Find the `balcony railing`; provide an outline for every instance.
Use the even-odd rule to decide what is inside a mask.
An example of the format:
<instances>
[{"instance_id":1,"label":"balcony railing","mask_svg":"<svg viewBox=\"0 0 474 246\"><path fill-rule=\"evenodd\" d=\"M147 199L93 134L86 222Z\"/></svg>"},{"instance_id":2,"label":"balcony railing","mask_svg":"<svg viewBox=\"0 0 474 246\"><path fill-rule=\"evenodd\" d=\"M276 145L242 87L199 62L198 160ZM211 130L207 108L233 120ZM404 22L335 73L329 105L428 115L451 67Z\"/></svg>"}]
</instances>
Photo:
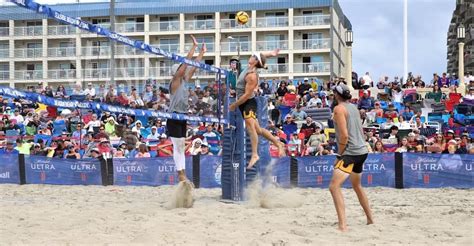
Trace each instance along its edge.
<instances>
[{"instance_id":1,"label":"balcony railing","mask_svg":"<svg viewBox=\"0 0 474 246\"><path fill-rule=\"evenodd\" d=\"M41 48L25 48L23 49L15 49L14 52L14 57L17 58L39 58L43 56L43 49Z\"/></svg>"},{"instance_id":2,"label":"balcony railing","mask_svg":"<svg viewBox=\"0 0 474 246\"><path fill-rule=\"evenodd\" d=\"M178 53L179 51L179 44L157 44L152 46L155 46L163 50L171 52Z\"/></svg>"},{"instance_id":3,"label":"balcony railing","mask_svg":"<svg viewBox=\"0 0 474 246\"><path fill-rule=\"evenodd\" d=\"M76 33L76 28L72 26L61 25L58 25L54 26L48 26L48 35L71 35Z\"/></svg>"},{"instance_id":4,"label":"balcony railing","mask_svg":"<svg viewBox=\"0 0 474 246\"><path fill-rule=\"evenodd\" d=\"M105 79L110 78L110 69L108 68L102 68L100 69L83 69L83 77L86 78L92 78Z\"/></svg>"},{"instance_id":5,"label":"balcony railing","mask_svg":"<svg viewBox=\"0 0 474 246\"><path fill-rule=\"evenodd\" d=\"M48 57L71 57L76 56L76 48L74 47L59 47L57 48L48 48Z\"/></svg>"},{"instance_id":6,"label":"balcony railing","mask_svg":"<svg viewBox=\"0 0 474 246\"><path fill-rule=\"evenodd\" d=\"M323 49L330 48L330 39L324 38L326 39L311 39L295 40L294 43L294 49L301 49L305 50L310 49Z\"/></svg>"},{"instance_id":7,"label":"balcony railing","mask_svg":"<svg viewBox=\"0 0 474 246\"><path fill-rule=\"evenodd\" d=\"M58 70L49 70L48 73L48 79L75 79L76 77L76 70L74 69L62 69Z\"/></svg>"},{"instance_id":8,"label":"balcony railing","mask_svg":"<svg viewBox=\"0 0 474 246\"><path fill-rule=\"evenodd\" d=\"M185 21L185 30L211 30L215 29L215 21L213 20L192 20L190 21Z\"/></svg>"},{"instance_id":9,"label":"balcony railing","mask_svg":"<svg viewBox=\"0 0 474 246\"><path fill-rule=\"evenodd\" d=\"M22 71L15 71L15 79L23 80L27 80L42 79L43 77L43 72L38 70L24 70Z\"/></svg>"},{"instance_id":10,"label":"balcony railing","mask_svg":"<svg viewBox=\"0 0 474 246\"><path fill-rule=\"evenodd\" d=\"M152 77L158 77L171 76L171 66L162 66L158 67L150 67L149 72L149 76Z\"/></svg>"},{"instance_id":11,"label":"balcony railing","mask_svg":"<svg viewBox=\"0 0 474 246\"><path fill-rule=\"evenodd\" d=\"M0 49L0 58L9 58L9 49Z\"/></svg>"},{"instance_id":12,"label":"balcony railing","mask_svg":"<svg viewBox=\"0 0 474 246\"><path fill-rule=\"evenodd\" d=\"M109 56L110 54L110 46L89 46L87 47L82 47L82 55L85 56Z\"/></svg>"},{"instance_id":13,"label":"balcony railing","mask_svg":"<svg viewBox=\"0 0 474 246\"><path fill-rule=\"evenodd\" d=\"M10 71L0 71L0 80L9 80L10 73L8 72Z\"/></svg>"},{"instance_id":14,"label":"balcony railing","mask_svg":"<svg viewBox=\"0 0 474 246\"><path fill-rule=\"evenodd\" d=\"M30 26L28 27L16 27L14 28L14 32L15 36L39 36L43 35L43 27L41 26Z\"/></svg>"},{"instance_id":15,"label":"balcony railing","mask_svg":"<svg viewBox=\"0 0 474 246\"><path fill-rule=\"evenodd\" d=\"M115 69L115 76L118 78L126 78L133 77L131 78L138 77L144 77L144 68L142 67L129 67L125 68L119 68Z\"/></svg>"},{"instance_id":16,"label":"balcony railing","mask_svg":"<svg viewBox=\"0 0 474 246\"><path fill-rule=\"evenodd\" d=\"M330 72L330 62L319 62L317 63L295 63L294 66L294 73L321 73Z\"/></svg>"},{"instance_id":17,"label":"balcony railing","mask_svg":"<svg viewBox=\"0 0 474 246\"><path fill-rule=\"evenodd\" d=\"M10 36L9 35L9 28L7 27L0 27L0 37Z\"/></svg>"},{"instance_id":18,"label":"balcony railing","mask_svg":"<svg viewBox=\"0 0 474 246\"><path fill-rule=\"evenodd\" d=\"M288 17L284 16L280 17L270 17L256 18L257 27L259 28L270 27L287 27L288 25Z\"/></svg>"},{"instance_id":19,"label":"balcony railing","mask_svg":"<svg viewBox=\"0 0 474 246\"><path fill-rule=\"evenodd\" d=\"M238 24L236 20L234 19L221 19L220 22L220 27L223 29L242 29L249 28L251 27L251 23L249 20L246 24L242 25Z\"/></svg>"},{"instance_id":20,"label":"balcony railing","mask_svg":"<svg viewBox=\"0 0 474 246\"><path fill-rule=\"evenodd\" d=\"M120 46L116 46L115 53L117 55L140 55L144 53L143 51L129 46L118 45Z\"/></svg>"},{"instance_id":21,"label":"balcony railing","mask_svg":"<svg viewBox=\"0 0 474 246\"><path fill-rule=\"evenodd\" d=\"M117 23L116 22L115 27L116 32L144 32L144 23Z\"/></svg>"},{"instance_id":22,"label":"balcony railing","mask_svg":"<svg viewBox=\"0 0 474 246\"><path fill-rule=\"evenodd\" d=\"M268 64L268 69L262 69L261 68L260 73L265 74L275 74L288 73L288 64Z\"/></svg>"},{"instance_id":23,"label":"balcony railing","mask_svg":"<svg viewBox=\"0 0 474 246\"><path fill-rule=\"evenodd\" d=\"M110 23L103 23L99 24L94 24L103 28L109 29L110 31L110 25L111 27ZM95 35L90 32L85 30L81 30L81 33Z\"/></svg>"},{"instance_id":24,"label":"balcony railing","mask_svg":"<svg viewBox=\"0 0 474 246\"><path fill-rule=\"evenodd\" d=\"M180 27L180 25L179 21L169 21L165 22L151 22L149 28L151 32L155 32L172 31L179 31Z\"/></svg>"},{"instance_id":25,"label":"balcony railing","mask_svg":"<svg viewBox=\"0 0 474 246\"><path fill-rule=\"evenodd\" d=\"M256 46L257 44L257 51L267 51L276 49L287 50L288 48L288 41L286 40L280 40L278 41L257 41Z\"/></svg>"},{"instance_id":26,"label":"balcony railing","mask_svg":"<svg viewBox=\"0 0 474 246\"><path fill-rule=\"evenodd\" d=\"M237 42L225 42L221 43L221 48L222 52L236 52L238 51L239 43ZM245 42L240 42L240 52L244 52L252 50L251 49L251 43L247 41Z\"/></svg>"},{"instance_id":27,"label":"balcony railing","mask_svg":"<svg viewBox=\"0 0 474 246\"><path fill-rule=\"evenodd\" d=\"M213 52L215 51L214 46L215 46L214 43L206 43L207 52ZM191 43L186 43L185 46L185 50L186 52L189 51L193 44ZM201 44L200 43L196 49L196 52L199 52L200 51L200 47L203 45Z\"/></svg>"},{"instance_id":28,"label":"balcony railing","mask_svg":"<svg viewBox=\"0 0 474 246\"><path fill-rule=\"evenodd\" d=\"M294 26L305 26L324 25L329 25L330 23L330 15L310 15L306 16L294 16L293 20L294 22Z\"/></svg>"}]
</instances>

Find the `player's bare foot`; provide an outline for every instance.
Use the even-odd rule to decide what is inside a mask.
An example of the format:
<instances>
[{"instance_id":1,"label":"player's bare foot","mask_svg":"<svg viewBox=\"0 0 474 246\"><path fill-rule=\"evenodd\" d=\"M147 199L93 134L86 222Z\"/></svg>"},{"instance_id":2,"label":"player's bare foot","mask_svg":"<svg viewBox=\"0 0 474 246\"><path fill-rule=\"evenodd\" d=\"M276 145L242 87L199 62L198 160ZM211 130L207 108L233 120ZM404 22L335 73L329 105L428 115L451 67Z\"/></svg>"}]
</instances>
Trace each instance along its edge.
<instances>
[{"instance_id":1,"label":"player's bare foot","mask_svg":"<svg viewBox=\"0 0 474 246\"><path fill-rule=\"evenodd\" d=\"M374 224L374 221L372 219L368 219L367 221L367 225Z\"/></svg>"},{"instance_id":2,"label":"player's bare foot","mask_svg":"<svg viewBox=\"0 0 474 246\"><path fill-rule=\"evenodd\" d=\"M182 170L180 171L178 171L178 180L181 181L186 181L187 179L187 178L184 171Z\"/></svg>"},{"instance_id":3,"label":"player's bare foot","mask_svg":"<svg viewBox=\"0 0 474 246\"><path fill-rule=\"evenodd\" d=\"M256 163L259 159L259 156L257 155L252 155L252 156L247 167L247 169L251 169Z\"/></svg>"},{"instance_id":4,"label":"player's bare foot","mask_svg":"<svg viewBox=\"0 0 474 246\"><path fill-rule=\"evenodd\" d=\"M348 230L347 226L340 226L339 225L338 230L342 232L347 232Z\"/></svg>"}]
</instances>

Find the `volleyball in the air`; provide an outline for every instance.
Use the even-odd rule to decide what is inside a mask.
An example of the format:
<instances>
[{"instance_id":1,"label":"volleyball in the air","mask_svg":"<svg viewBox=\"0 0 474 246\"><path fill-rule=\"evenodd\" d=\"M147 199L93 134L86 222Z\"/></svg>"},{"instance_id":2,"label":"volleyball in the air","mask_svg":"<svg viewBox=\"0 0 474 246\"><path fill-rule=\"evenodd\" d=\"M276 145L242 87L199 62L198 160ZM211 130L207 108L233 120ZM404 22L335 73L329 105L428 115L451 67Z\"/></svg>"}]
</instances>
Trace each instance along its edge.
<instances>
[{"instance_id":1,"label":"volleyball in the air","mask_svg":"<svg viewBox=\"0 0 474 246\"><path fill-rule=\"evenodd\" d=\"M240 25L244 25L248 22L249 18L249 16L246 12L242 11L241 11L236 14L236 20Z\"/></svg>"}]
</instances>

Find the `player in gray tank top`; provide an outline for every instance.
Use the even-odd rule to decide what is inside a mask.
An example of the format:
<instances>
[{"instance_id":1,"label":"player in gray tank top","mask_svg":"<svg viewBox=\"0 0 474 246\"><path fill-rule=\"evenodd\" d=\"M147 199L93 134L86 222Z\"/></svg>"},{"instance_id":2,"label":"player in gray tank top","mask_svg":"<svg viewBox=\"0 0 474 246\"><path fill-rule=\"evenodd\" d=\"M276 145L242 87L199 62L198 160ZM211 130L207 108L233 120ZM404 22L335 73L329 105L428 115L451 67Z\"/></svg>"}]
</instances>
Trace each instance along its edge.
<instances>
[{"instance_id":1,"label":"player in gray tank top","mask_svg":"<svg viewBox=\"0 0 474 246\"><path fill-rule=\"evenodd\" d=\"M351 96L351 92L348 86L341 81L334 89L334 94L337 101L337 105L334 109L334 123L336 131L336 136L338 147L338 153L336 162L334 166L333 176L329 188L335 205L338 218L338 227L342 232L347 230L344 201L341 190L341 186L349 176L352 186L367 217L367 224L373 224L372 214L367 197L361 185L361 176L363 169L363 165L367 157L368 149L366 145L360 115L356 106L350 103Z\"/></svg>"},{"instance_id":2,"label":"player in gray tank top","mask_svg":"<svg viewBox=\"0 0 474 246\"><path fill-rule=\"evenodd\" d=\"M254 92L258 85L258 80L257 69L265 68L265 62L267 57L274 57L278 55L279 49L269 52L254 53L250 58L246 69L242 71L236 82L236 102L235 102L229 106L229 110L234 111L238 106L245 121L245 127L250 138L252 155L246 168L251 168L256 164L259 159L258 150L258 135L261 135L270 141L279 148L280 157L281 156L285 155L285 151L283 143L282 143L266 129L260 127L257 118L257 113L258 107L257 102L254 97Z\"/></svg>"},{"instance_id":3,"label":"player in gray tank top","mask_svg":"<svg viewBox=\"0 0 474 246\"><path fill-rule=\"evenodd\" d=\"M188 112L188 91L186 87L186 82L190 80L197 68L193 67L187 71L187 64L182 64L176 64L172 66L172 73L173 77L170 84L170 103L168 112L172 113L174 112L184 114ZM185 140L187 128L187 122L182 120L168 119L166 124L167 126L167 131L173 144L173 157L178 174L179 181L186 181L187 179L185 172ZM186 58L188 59L192 59L195 50L198 44L194 36L190 35L193 41L193 45ZM203 44L199 54L195 61L200 62L204 54L207 50L205 44Z\"/></svg>"}]
</instances>

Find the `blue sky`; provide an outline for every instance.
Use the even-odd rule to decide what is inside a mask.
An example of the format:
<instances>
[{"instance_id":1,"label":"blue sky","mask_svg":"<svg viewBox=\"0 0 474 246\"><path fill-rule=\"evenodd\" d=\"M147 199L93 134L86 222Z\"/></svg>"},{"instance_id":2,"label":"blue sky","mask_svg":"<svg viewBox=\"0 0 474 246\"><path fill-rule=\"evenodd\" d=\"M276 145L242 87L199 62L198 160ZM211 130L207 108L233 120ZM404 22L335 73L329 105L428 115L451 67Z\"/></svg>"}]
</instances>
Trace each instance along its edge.
<instances>
[{"instance_id":1,"label":"blue sky","mask_svg":"<svg viewBox=\"0 0 474 246\"><path fill-rule=\"evenodd\" d=\"M402 76L403 72L403 0L339 0L341 7L352 23L354 35L353 54L353 68L359 75L369 71L374 80L385 74L392 78L396 75ZM446 42L447 32L455 5L455 0L408 0L408 71L412 71L414 75L421 75L425 81L430 80L434 72L441 73L445 71L447 64L446 59L447 51Z\"/></svg>"}]
</instances>

